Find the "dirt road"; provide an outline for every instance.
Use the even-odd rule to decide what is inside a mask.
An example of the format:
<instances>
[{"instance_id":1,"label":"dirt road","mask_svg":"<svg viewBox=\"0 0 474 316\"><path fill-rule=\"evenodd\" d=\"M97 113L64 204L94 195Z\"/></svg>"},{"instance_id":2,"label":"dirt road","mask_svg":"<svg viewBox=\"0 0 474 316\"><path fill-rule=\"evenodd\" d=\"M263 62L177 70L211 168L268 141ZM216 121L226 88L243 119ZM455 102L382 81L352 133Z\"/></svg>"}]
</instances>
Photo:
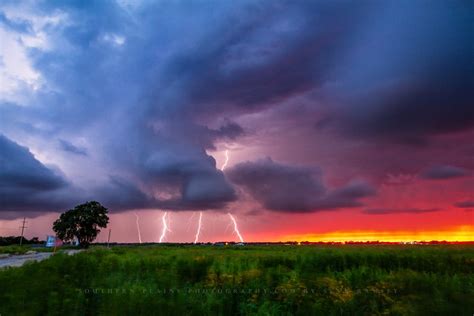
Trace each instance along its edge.
<instances>
[{"instance_id":1,"label":"dirt road","mask_svg":"<svg viewBox=\"0 0 474 316\"><path fill-rule=\"evenodd\" d=\"M0 258L0 269L7 267L19 267L28 261L41 261L49 258L54 253L50 252L36 252L38 253L19 255L12 255L8 257L4 258ZM65 250L61 253L67 253L68 255L72 255L82 251L83 250Z\"/></svg>"}]
</instances>

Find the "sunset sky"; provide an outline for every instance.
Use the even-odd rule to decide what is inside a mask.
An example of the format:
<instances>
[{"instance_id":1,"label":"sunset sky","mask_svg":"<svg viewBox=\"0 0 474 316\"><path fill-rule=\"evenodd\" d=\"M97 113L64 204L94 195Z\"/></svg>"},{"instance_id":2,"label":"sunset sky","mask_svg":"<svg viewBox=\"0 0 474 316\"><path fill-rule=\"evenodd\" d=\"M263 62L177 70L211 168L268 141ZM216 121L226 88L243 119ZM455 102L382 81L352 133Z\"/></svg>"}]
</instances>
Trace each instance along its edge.
<instances>
[{"instance_id":1,"label":"sunset sky","mask_svg":"<svg viewBox=\"0 0 474 316\"><path fill-rule=\"evenodd\" d=\"M45 238L58 214L86 201L97 200L109 209L113 241L138 242L138 223L143 241L159 241L163 227L163 214L169 228L163 242L194 242L201 211L203 216L199 241L239 240L229 214L234 216L244 241L315 240L474 240L474 65L472 57L472 1L269 1L214 1L4 1L0 3L0 235L18 235L21 218L27 217L26 236ZM105 242L108 233L104 230L97 239Z\"/></svg>"}]
</instances>

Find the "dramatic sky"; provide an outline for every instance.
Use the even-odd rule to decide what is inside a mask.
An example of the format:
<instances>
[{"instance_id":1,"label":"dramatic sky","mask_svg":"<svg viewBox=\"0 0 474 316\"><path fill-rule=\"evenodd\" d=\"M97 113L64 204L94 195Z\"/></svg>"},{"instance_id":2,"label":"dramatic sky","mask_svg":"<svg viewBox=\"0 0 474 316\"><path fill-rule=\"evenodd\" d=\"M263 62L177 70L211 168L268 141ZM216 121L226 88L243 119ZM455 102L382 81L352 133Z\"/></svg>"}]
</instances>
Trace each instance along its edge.
<instances>
[{"instance_id":1,"label":"dramatic sky","mask_svg":"<svg viewBox=\"0 0 474 316\"><path fill-rule=\"evenodd\" d=\"M161 233L164 211L168 228L164 241L193 241L202 211L202 229L199 241L238 240L229 213L233 215L245 240L345 240L474 239L474 118L472 1L405 0L389 1L214 1L4 1L0 4L0 235L17 235L20 219L27 216L26 236L45 238L58 214L84 201L97 200L110 210L113 241L138 241L137 224L143 241L157 241Z\"/></svg>"}]
</instances>

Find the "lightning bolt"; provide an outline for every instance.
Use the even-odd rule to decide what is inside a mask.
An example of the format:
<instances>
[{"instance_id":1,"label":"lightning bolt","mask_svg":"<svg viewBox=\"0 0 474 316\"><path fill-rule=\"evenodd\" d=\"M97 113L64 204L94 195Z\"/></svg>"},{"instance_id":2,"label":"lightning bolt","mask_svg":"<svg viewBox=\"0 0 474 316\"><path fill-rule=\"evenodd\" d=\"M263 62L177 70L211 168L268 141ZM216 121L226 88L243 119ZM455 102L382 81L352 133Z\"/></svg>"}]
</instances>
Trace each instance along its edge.
<instances>
[{"instance_id":1,"label":"lightning bolt","mask_svg":"<svg viewBox=\"0 0 474 316\"><path fill-rule=\"evenodd\" d=\"M228 213L229 217L230 217L234 227L234 231L237 235L240 241L241 242L243 243L244 241L242 236L239 231L237 223L234 217L231 213Z\"/></svg>"},{"instance_id":2,"label":"lightning bolt","mask_svg":"<svg viewBox=\"0 0 474 316\"><path fill-rule=\"evenodd\" d=\"M199 214L197 230L195 236L195 238L194 243L196 244L198 242L201 231L202 225L202 212L199 213ZM228 164L229 158L228 150L226 150L225 153L225 161L221 168L221 171L223 171L227 165ZM193 214L189 220L189 221L193 218L195 213L193 213Z\"/></svg>"},{"instance_id":3,"label":"lightning bolt","mask_svg":"<svg viewBox=\"0 0 474 316\"><path fill-rule=\"evenodd\" d=\"M165 237L167 232L171 232L171 230L169 229L167 220L168 216L168 212L164 212L163 216L162 217L162 230L161 235L159 241L159 243L162 243Z\"/></svg>"},{"instance_id":4,"label":"lightning bolt","mask_svg":"<svg viewBox=\"0 0 474 316\"><path fill-rule=\"evenodd\" d=\"M229 216L232 222L234 229L234 231L238 237L240 241L241 242L243 243L244 241L242 235L241 235L236 221L234 217L231 213L228 213ZM223 171L227 165L229 160L229 153L227 149L225 152L225 161L221 168L221 171ZM227 225L226 232L228 228L228 226Z\"/></svg>"},{"instance_id":5,"label":"lightning bolt","mask_svg":"<svg viewBox=\"0 0 474 316\"><path fill-rule=\"evenodd\" d=\"M137 213L135 211L134 214L136 218L136 223L138 235L139 242L140 244L142 243L141 234L139 223L139 217Z\"/></svg>"},{"instance_id":6,"label":"lightning bolt","mask_svg":"<svg viewBox=\"0 0 474 316\"><path fill-rule=\"evenodd\" d=\"M225 158L226 158L223 165L222 164L221 171L225 171L224 170L228 163L229 159L228 150L226 150L225 153Z\"/></svg>"},{"instance_id":7,"label":"lightning bolt","mask_svg":"<svg viewBox=\"0 0 474 316\"><path fill-rule=\"evenodd\" d=\"M199 213L198 225L195 237L194 243L195 245L198 241L200 235L202 222L202 211L200 212Z\"/></svg>"}]
</instances>

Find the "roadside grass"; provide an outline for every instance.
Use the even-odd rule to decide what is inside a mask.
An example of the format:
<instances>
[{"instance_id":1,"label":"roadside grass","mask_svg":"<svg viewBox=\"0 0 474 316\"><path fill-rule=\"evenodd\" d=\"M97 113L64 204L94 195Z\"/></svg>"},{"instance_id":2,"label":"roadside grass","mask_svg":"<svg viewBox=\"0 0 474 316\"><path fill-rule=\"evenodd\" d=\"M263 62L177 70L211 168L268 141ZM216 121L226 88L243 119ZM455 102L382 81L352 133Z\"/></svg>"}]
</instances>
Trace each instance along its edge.
<instances>
[{"instance_id":1,"label":"roadside grass","mask_svg":"<svg viewBox=\"0 0 474 316\"><path fill-rule=\"evenodd\" d=\"M23 246L18 245L0 246L0 254L20 255L24 254L29 251L42 252L53 252L55 248L51 247L46 247L35 245L28 244L26 245L21 245ZM57 248L57 250L74 249L78 249L77 247L71 246L64 246Z\"/></svg>"}]
</instances>

